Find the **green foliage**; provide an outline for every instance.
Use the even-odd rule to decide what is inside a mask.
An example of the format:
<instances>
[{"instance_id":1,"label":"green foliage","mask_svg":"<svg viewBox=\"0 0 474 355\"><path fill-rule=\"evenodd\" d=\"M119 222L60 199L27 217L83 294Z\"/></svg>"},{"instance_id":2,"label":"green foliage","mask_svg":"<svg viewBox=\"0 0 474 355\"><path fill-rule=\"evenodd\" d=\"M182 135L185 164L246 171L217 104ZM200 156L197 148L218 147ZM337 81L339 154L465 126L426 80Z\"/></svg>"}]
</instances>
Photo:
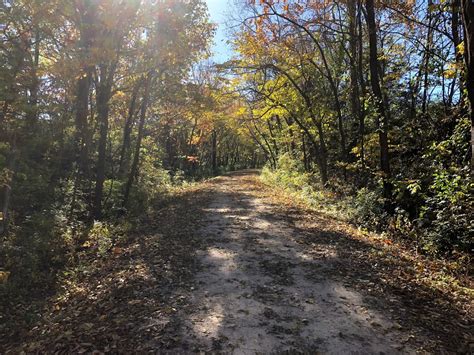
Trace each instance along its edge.
<instances>
[{"instance_id":1,"label":"green foliage","mask_svg":"<svg viewBox=\"0 0 474 355\"><path fill-rule=\"evenodd\" d=\"M174 185L169 172L160 166L159 162L155 161L154 156L145 156L141 169L141 173L135 186L132 191L129 207L129 212L133 215L142 214L156 201L168 195L169 191Z\"/></svg>"},{"instance_id":2,"label":"green foliage","mask_svg":"<svg viewBox=\"0 0 474 355\"><path fill-rule=\"evenodd\" d=\"M352 212L350 216L350 220L359 225L367 228L380 230L386 222L388 216L384 210L382 197L380 191L372 191L367 188L359 189L353 199Z\"/></svg>"},{"instance_id":3,"label":"green foliage","mask_svg":"<svg viewBox=\"0 0 474 355\"><path fill-rule=\"evenodd\" d=\"M276 184L287 188L296 190L299 189L307 189L310 185L311 175L304 172L304 168L301 162L293 158L289 153L285 153L279 157L276 168L273 175L269 174L270 171L268 167L263 171L263 176L271 177Z\"/></svg>"},{"instance_id":4,"label":"green foliage","mask_svg":"<svg viewBox=\"0 0 474 355\"><path fill-rule=\"evenodd\" d=\"M473 250L474 220L474 185L467 169L451 173L442 168L433 174L433 181L429 188L429 196L426 200L426 204L422 207L419 219L420 224L424 227L422 232L423 244L423 248L429 252L437 254L441 254L451 252L454 250L469 252Z\"/></svg>"},{"instance_id":5,"label":"green foliage","mask_svg":"<svg viewBox=\"0 0 474 355\"><path fill-rule=\"evenodd\" d=\"M23 294L29 289L41 288L52 283L56 276L56 270L61 269L67 262L68 255L71 247L70 240L63 235L60 228L56 223L55 216L49 213L36 213L28 217L22 228L16 227L12 228L9 235L4 239L1 258L4 262L3 267L11 272L11 286L15 293Z\"/></svg>"},{"instance_id":6,"label":"green foliage","mask_svg":"<svg viewBox=\"0 0 474 355\"><path fill-rule=\"evenodd\" d=\"M384 201L381 188L373 189L365 187L357 190L352 196L336 195L322 188L311 175L303 171L300 163L288 154L284 154L278 160L277 169L273 170L269 167L265 167L262 171L261 178L266 184L282 188L304 200L312 206L364 228L388 233L393 236L408 239L416 244L419 249L429 254L439 256L455 252L470 252L474 248L472 236L474 232L474 185L467 169L456 169L454 174L442 169L433 173L431 183L427 187L417 180L397 184L397 207L394 214L387 213L384 207ZM413 217L406 209L414 207L417 212Z\"/></svg>"},{"instance_id":7,"label":"green foliage","mask_svg":"<svg viewBox=\"0 0 474 355\"><path fill-rule=\"evenodd\" d=\"M123 208L122 204L123 202L123 193L125 185L125 182L121 180L111 179L106 179L104 183L104 190L105 194L104 205L104 213L107 219L119 215Z\"/></svg>"},{"instance_id":8,"label":"green foliage","mask_svg":"<svg viewBox=\"0 0 474 355\"><path fill-rule=\"evenodd\" d=\"M113 244L113 236L111 230L111 225L105 222L95 221L88 234L87 246L95 245L98 255L102 256L106 254L112 248Z\"/></svg>"},{"instance_id":9,"label":"green foliage","mask_svg":"<svg viewBox=\"0 0 474 355\"><path fill-rule=\"evenodd\" d=\"M346 218L351 212L348 205L345 201L346 197L341 195L335 198L335 194L321 187L318 176L313 173L306 173L301 162L288 153L284 153L278 160L276 169L272 169L268 165L262 169L261 178L263 182L271 186L282 188L291 194L306 201L309 205L325 212L331 213L340 218Z\"/></svg>"}]
</instances>

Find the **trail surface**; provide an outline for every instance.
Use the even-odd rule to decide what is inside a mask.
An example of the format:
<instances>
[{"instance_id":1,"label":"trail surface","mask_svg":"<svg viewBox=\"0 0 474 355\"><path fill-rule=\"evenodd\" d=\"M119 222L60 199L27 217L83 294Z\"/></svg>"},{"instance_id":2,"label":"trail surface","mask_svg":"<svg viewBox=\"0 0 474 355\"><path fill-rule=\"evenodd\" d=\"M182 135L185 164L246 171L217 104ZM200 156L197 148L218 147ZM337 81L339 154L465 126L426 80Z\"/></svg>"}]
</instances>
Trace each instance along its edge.
<instances>
[{"instance_id":1,"label":"trail surface","mask_svg":"<svg viewBox=\"0 0 474 355\"><path fill-rule=\"evenodd\" d=\"M334 231L330 232L321 230L310 247L305 243L301 243L311 230L304 230L304 226L291 220L291 214L298 211L280 210L267 201L252 194L251 177L240 174L221 178L214 183L214 198L205 209L204 225L197 231L206 243L196 256L203 268L195 276L196 287L190 299L193 311L184 317L181 338L193 350L221 350L244 354L290 351L334 353L369 353L413 351L406 343L410 336L409 332L396 330L401 326L395 323L365 300L363 295L346 284L338 275L338 266L341 261L337 249L338 243L337 238L344 238Z\"/></svg>"},{"instance_id":2,"label":"trail surface","mask_svg":"<svg viewBox=\"0 0 474 355\"><path fill-rule=\"evenodd\" d=\"M429 307L433 299L425 299L421 291L408 284L398 284L405 281L392 275L400 265L395 260L393 265L373 256L385 252L352 235L354 229L325 216L305 212L288 200L285 205L260 185L254 172L243 172L216 179L210 185L212 199L203 208L204 214L197 232L202 243L196 257L201 269L194 275L194 285L185 311L180 313L181 321L176 350L231 352L237 354L263 354L284 352L341 354L346 353L412 353L435 348L441 344L449 351L459 350L441 339L436 346L436 340L449 335L432 333L429 327L450 327L435 323L444 315L430 312L427 318L419 303ZM458 341L463 337L457 334Z\"/></svg>"},{"instance_id":3,"label":"trail surface","mask_svg":"<svg viewBox=\"0 0 474 355\"><path fill-rule=\"evenodd\" d=\"M177 195L143 223L143 230L122 240L108 255L84 261L74 280L63 285L63 291L46 303L41 312L35 312L40 321L3 336L4 349L13 353L21 351L47 353L126 352L258 354L280 353L371 354L472 352L470 311L472 306L468 299L456 296L429 281L435 270L428 262L424 264L383 238L366 235L342 222L306 208L277 190L260 184L256 172L240 172L217 178Z\"/></svg>"}]
</instances>

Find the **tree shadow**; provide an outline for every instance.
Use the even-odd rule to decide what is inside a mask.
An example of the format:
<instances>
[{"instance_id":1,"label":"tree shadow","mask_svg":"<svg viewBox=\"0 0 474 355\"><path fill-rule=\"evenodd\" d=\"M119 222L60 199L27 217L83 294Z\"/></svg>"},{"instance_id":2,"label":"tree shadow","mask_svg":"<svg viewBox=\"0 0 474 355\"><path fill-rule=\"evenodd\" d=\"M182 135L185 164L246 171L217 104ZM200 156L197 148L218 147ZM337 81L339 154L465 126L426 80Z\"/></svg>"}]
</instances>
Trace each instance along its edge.
<instances>
[{"instance_id":1,"label":"tree shadow","mask_svg":"<svg viewBox=\"0 0 474 355\"><path fill-rule=\"evenodd\" d=\"M403 343L400 348L392 348L393 352L410 350L415 347L441 351L462 351L468 349L466 314L447 294L417 282L414 276L415 265L366 240L357 239L347 231L341 230L327 217L294 208L270 206L260 187L254 184L255 171L246 171L215 178L208 183L180 194L164 208L149 217L142 229L121 245L119 252L96 262L90 273L84 275L73 285L64 285L64 291L49 302L40 315L40 322L16 335L16 339L4 339L1 350L21 349L27 352L91 352L95 350L115 352L194 352L198 351L247 353L285 351L305 353L316 350L376 352L393 344Z\"/></svg>"},{"instance_id":2,"label":"tree shadow","mask_svg":"<svg viewBox=\"0 0 474 355\"><path fill-rule=\"evenodd\" d=\"M462 337L467 332L464 327L466 314L453 303L448 295L406 277L394 278L394 273L401 271L411 272L413 265L396 255L388 255L382 247L356 239L350 234L329 230L335 225L323 215L314 215L318 220L318 226L305 229L296 227L298 222L306 217L306 212L297 209L278 213L273 210L257 212L261 231L254 232L255 226L236 227L235 220L243 217L243 224L248 220L248 214L256 207L251 203L253 196L248 197L247 188L242 191L236 190L215 193L213 198L229 202L206 210L207 214L220 214L220 223L211 222L220 226L214 230L204 229L207 258L213 259L209 267L214 270L214 281L223 282L222 291L226 298L246 298L243 308L233 307L240 302L208 300L209 282L200 280L203 293L195 292L193 305L214 303L213 307L205 306L200 316L212 330L210 335L198 329L192 337L187 340L188 346L198 350L219 351L224 346L229 350L239 342L244 344L239 349L253 351L271 348L283 342L272 339L266 348L262 339L257 337L250 341L253 335L249 329L243 332L242 328L257 328L241 321L239 331L235 331L235 321L242 313L251 319L243 310L248 309L257 309L271 316L272 312L277 315L274 319L279 320L278 313L272 310L272 295L278 294L278 286L291 286L294 282L290 269L299 266L296 271L304 273L304 278L315 282L307 286L314 287L326 282L325 288L330 289L324 302L328 302L349 291L347 298L361 296L359 302L353 302L352 306L367 307L378 315L382 315L391 322L394 329L389 329L394 335L403 334L408 338L401 340L419 347L441 347L447 350L460 349L468 345ZM264 240L270 240L262 249L253 252L262 260L250 261L258 264L263 276L254 280L250 297L235 287L225 287L225 283L253 283L245 277L245 272L232 271L232 265L245 268L246 262L242 256L246 251ZM271 250L281 250L283 240L265 231L265 223L271 226L282 221L293 231L289 239L311 252L307 253L295 252L293 244L286 248L286 255L279 255ZM286 349L301 351L318 348L326 339L313 335L313 343L303 340L288 327L277 326L276 334L282 333L290 334L295 347L286 338ZM223 241L223 233L234 233L240 229L245 235L241 242L243 250L237 251L231 246L235 241ZM349 310L344 311L354 318L354 324L368 328L381 326L375 320L367 327L367 319L363 319ZM186 312L181 313L181 324L188 333L195 319ZM347 344L358 342L367 349L370 345L358 334L348 334ZM183 337L168 345L171 349L183 347ZM299 316L299 321L308 323L306 319L316 314L306 313ZM229 336L231 332L247 339L243 342L235 337ZM253 174L233 175L242 178ZM230 318L230 331L225 328ZM312 328L301 324L299 328ZM266 333L267 342L271 335ZM304 329L297 332L305 334ZM220 178L218 183L226 181Z\"/></svg>"}]
</instances>

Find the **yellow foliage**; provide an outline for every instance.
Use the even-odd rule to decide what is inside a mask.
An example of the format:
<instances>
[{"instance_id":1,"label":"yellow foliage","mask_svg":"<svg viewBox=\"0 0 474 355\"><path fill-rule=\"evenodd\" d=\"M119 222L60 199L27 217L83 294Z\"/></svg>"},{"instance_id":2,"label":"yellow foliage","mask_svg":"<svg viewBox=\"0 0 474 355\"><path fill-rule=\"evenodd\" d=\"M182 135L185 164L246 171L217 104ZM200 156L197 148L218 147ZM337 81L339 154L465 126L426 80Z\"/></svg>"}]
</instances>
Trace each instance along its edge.
<instances>
[{"instance_id":1,"label":"yellow foliage","mask_svg":"<svg viewBox=\"0 0 474 355\"><path fill-rule=\"evenodd\" d=\"M0 284L3 284L7 283L8 279L10 275L10 272L4 271L0 271Z\"/></svg>"},{"instance_id":2,"label":"yellow foliage","mask_svg":"<svg viewBox=\"0 0 474 355\"><path fill-rule=\"evenodd\" d=\"M446 78L451 79L455 78L457 73L459 69L457 63L450 63L449 62L448 67L443 73L443 76Z\"/></svg>"}]
</instances>

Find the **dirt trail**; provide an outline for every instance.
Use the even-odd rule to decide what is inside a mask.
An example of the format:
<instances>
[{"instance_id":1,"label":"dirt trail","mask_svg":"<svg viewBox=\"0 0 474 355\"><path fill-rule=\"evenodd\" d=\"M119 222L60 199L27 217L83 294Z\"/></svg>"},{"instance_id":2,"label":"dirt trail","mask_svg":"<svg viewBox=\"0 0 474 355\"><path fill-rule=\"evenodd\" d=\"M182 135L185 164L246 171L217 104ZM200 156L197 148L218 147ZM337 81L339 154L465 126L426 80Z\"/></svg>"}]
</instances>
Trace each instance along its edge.
<instances>
[{"instance_id":1,"label":"dirt trail","mask_svg":"<svg viewBox=\"0 0 474 355\"><path fill-rule=\"evenodd\" d=\"M251 354L286 353L362 354L399 353L472 353L472 299L447 289L430 279L436 272L436 267L384 239L366 235L345 224L323 214L307 210L287 196L260 184L256 172L238 172L185 189L141 220L141 228L121 241L111 253L98 258L91 249L81 256L84 260L75 272L41 308L17 305L18 312L33 314L36 319L14 329L0 327L0 353L196 353Z\"/></svg>"},{"instance_id":2,"label":"dirt trail","mask_svg":"<svg viewBox=\"0 0 474 355\"><path fill-rule=\"evenodd\" d=\"M280 218L283 211L275 211L276 206L248 191L253 175L235 174L217 180L213 184L214 195L212 203L205 207L206 216L197 232L204 242L196 255L202 268L195 276L192 296L188 299L190 313L181 315L183 319L178 350L231 352L237 354L250 354L289 351L333 353L381 353L414 352L406 343L411 336L408 331L399 331L400 325L392 321L365 301L360 293L346 286L337 275L339 255L332 245L321 245L310 248L298 242L303 231L285 218Z\"/></svg>"}]
</instances>

